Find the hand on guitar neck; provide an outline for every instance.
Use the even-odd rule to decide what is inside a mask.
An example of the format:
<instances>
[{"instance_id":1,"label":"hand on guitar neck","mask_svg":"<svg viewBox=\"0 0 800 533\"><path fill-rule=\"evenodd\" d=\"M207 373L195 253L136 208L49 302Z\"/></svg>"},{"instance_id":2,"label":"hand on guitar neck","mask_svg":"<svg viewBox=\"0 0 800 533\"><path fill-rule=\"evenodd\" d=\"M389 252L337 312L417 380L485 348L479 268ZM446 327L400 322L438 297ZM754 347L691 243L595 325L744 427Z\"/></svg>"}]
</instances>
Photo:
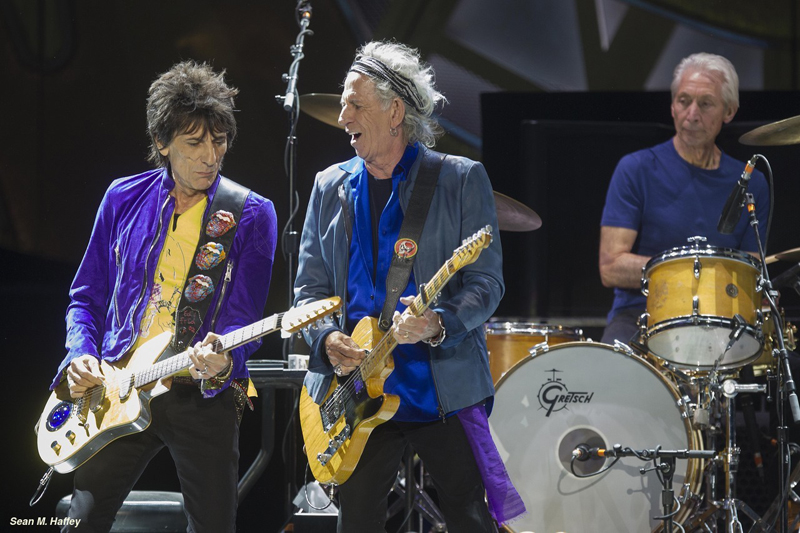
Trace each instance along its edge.
<instances>
[{"instance_id":1,"label":"hand on guitar neck","mask_svg":"<svg viewBox=\"0 0 800 533\"><path fill-rule=\"evenodd\" d=\"M192 377L197 380L200 380L212 378L223 372L225 372L232 363L232 359L228 352L216 353L213 348L214 341L220 336L209 332L203 341L196 343L194 347L190 347L186 352L193 364L189 370Z\"/></svg>"},{"instance_id":2,"label":"hand on guitar neck","mask_svg":"<svg viewBox=\"0 0 800 533\"><path fill-rule=\"evenodd\" d=\"M408 310L402 313L395 311L393 318L394 328L394 337L399 344L412 344L440 336L442 329L438 314L427 307L421 316L416 316ZM414 302L415 296L408 296L400 298L401 303L408 306Z\"/></svg>"},{"instance_id":3,"label":"hand on guitar neck","mask_svg":"<svg viewBox=\"0 0 800 533\"><path fill-rule=\"evenodd\" d=\"M414 344L421 341L439 337L443 331L437 313L427 308L422 316L416 317L409 310L402 313L395 311L393 318L393 335L398 344ZM366 354L350 336L338 331L334 331L325 338L325 347L327 356L337 375L342 376L349 375L360 365ZM413 304L414 296L400 298L401 303L405 305Z\"/></svg>"},{"instance_id":4,"label":"hand on guitar neck","mask_svg":"<svg viewBox=\"0 0 800 533\"><path fill-rule=\"evenodd\" d=\"M231 363L231 358L228 352L215 353L212 345L220 336L213 333L208 333L205 339L201 342L196 343L194 347L190 347L186 352L194 365L188 370L193 378L199 380L211 378L226 370ZM71 398L81 398L88 389L104 384L105 377L99 363L98 358L89 354L73 359L67 369L67 379Z\"/></svg>"}]
</instances>

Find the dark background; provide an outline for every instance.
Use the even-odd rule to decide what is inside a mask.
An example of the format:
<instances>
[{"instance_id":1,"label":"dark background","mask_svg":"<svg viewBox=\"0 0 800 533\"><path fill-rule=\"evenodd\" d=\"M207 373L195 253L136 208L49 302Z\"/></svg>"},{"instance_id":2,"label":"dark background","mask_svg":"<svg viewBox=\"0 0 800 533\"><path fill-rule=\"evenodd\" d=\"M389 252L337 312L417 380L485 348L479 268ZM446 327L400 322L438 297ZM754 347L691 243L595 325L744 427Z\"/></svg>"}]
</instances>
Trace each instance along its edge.
<instances>
[{"instance_id":1,"label":"dark background","mask_svg":"<svg viewBox=\"0 0 800 533\"><path fill-rule=\"evenodd\" d=\"M298 85L299 93L336 93L358 45L373 38L394 38L417 47L436 68L437 81L451 101L441 116L447 132L438 149L483 160L496 189L534 208L545 220L542 229L531 233L502 233L507 294L495 316L580 326L597 339L613 293L601 287L596 267L599 218L610 174L620 155L670 137L672 130L667 86L651 73L666 70L667 84L675 55L705 50L746 59L734 61L740 73L753 72L747 58L758 56L756 76L742 76L741 111L719 138L723 149L743 160L758 152L768 156L775 174L776 208L768 254L799 246L796 203L800 186L798 146L752 148L737 144L739 135L760 124L800 115L796 2L769 1L758 11L747 1L710 2L707 9L682 1L507 0L495 2L497 12L514 14L498 26L484 25L496 41L520 41L519 51L559 69L580 63L586 83L578 89L549 82L515 54L495 56L470 46L479 42L455 38L465 15L481 3L467 0L315 0L310 36L306 38ZM237 99L239 138L227 156L223 173L275 202L280 228L288 221L289 186L283 163L288 126L287 115L274 99L287 88L281 77L292 60L289 50L297 35L294 1L150 1L0 0L0 118L0 285L6 427L2 530L12 517L50 516L58 499L71 491L71 475L56 475L43 500L32 509L27 504L44 468L35 449L33 426L43 406L52 376L64 353L64 318L68 288L88 239L97 205L112 179L146 170L147 137L144 110L147 89L153 79L177 61L192 58L226 70L229 82L242 90ZM290 499L303 483L299 439L284 431L293 410L293 396L278 390L275 408L277 438L270 466L240 506L238 526L241 531L275 531L287 520ZM299 232L315 171L353 155L344 134L301 113L298 124L297 192L301 205L295 227ZM553 33L547 52L526 44L548 32L524 30L524 25L558 27L553 10L571 8L581 57L562 57L569 35ZM279 246L265 315L288 308L291 279ZM161 453L145 473L138 490L179 490L168 454ZM260 446L261 404L254 413L245 413L241 434L242 472L249 466ZM628 10L607 48L598 34L599 3ZM688 30L718 39L711 47L677 51L668 44ZM253 358L282 359L281 339L273 334ZM787 292L783 299L788 318L798 320L797 296Z\"/></svg>"}]
</instances>

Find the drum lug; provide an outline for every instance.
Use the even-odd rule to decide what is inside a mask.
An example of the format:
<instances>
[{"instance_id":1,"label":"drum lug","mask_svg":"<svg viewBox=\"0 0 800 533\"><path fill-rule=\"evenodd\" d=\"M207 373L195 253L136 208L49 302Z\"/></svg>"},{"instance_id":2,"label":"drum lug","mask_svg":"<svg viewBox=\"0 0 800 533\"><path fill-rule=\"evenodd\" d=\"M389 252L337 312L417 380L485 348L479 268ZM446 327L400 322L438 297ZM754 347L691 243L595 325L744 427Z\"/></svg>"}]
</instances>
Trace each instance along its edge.
<instances>
[{"instance_id":1,"label":"drum lug","mask_svg":"<svg viewBox=\"0 0 800 533\"><path fill-rule=\"evenodd\" d=\"M536 356L542 353L548 352L550 347L546 341L535 345L529 349L529 354L532 356Z\"/></svg>"},{"instance_id":2,"label":"drum lug","mask_svg":"<svg viewBox=\"0 0 800 533\"><path fill-rule=\"evenodd\" d=\"M645 297L649 296L649 278L646 277L646 265L642 266L641 285L641 292Z\"/></svg>"},{"instance_id":3,"label":"drum lug","mask_svg":"<svg viewBox=\"0 0 800 533\"><path fill-rule=\"evenodd\" d=\"M699 256L695 256L694 261L694 265L693 270L695 279L699 280L702 267L702 265L699 259Z\"/></svg>"},{"instance_id":4,"label":"drum lug","mask_svg":"<svg viewBox=\"0 0 800 533\"><path fill-rule=\"evenodd\" d=\"M637 321L637 326L638 324L639 329L643 336L646 332L648 325L649 313L644 311L639 317Z\"/></svg>"},{"instance_id":5,"label":"drum lug","mask_svg":"<svg viewBox=\"0 0 800 533\"><path fill-rule=\"evenodd\" d=\"M698 296L694 296L692 300L692 313L693 323L696 324L698 323L699 309L699 298Z\"/></svg>"},{"instance_id":6,"label":"drum lug","mask_svg":"<svg viewBox=\"0 0 800 533\"><path fill-rule=\"evenodd\" d=\"M614 351L618 352L622 352L631 357L636 356L635 352L631 347L624 343L620 341L615 339L614 342Z\"/></svg>"}]
</instances>

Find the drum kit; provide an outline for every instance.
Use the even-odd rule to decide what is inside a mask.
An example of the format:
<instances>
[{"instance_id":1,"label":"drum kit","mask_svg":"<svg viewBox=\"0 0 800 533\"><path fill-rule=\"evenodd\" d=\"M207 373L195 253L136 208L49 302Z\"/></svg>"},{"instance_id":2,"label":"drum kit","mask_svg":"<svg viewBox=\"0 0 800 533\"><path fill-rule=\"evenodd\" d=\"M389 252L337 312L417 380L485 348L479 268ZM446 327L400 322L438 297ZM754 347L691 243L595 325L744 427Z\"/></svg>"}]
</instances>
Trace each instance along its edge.
<instances>
[{"instance_id":1,"label":"drum kit","mask_svg":"<svg viewBox=\"0 0 800 533\"><path fill-rule=\"evenodd\" d=\"M759 375L777 376L775 322L782 324L787 347L794 349L794 326L761 309L758 263L746 253L704 245L696 237L689 246L674 248L651 259L643 270L642 290L647 297L647 309L640 319L640 342L607 344L585 340L581 330L534 323L490 322L485 327L496 394L490 427L510 475L528 508L528 514L511 526L510 531L648 531L660 529L663 488L656 476L644 477L645 469L623 463L609 469L610 458L592 454L584 461L573 460L576 449L612 451L615 443L652 452L656 449L684 451L674 463L673 480L679 490L670 517L683 531L716 531L716 521L722 512L730 531L742 531L737 512L742 511L756 523L758 515L734 496L739 453L735 438L735 395L765 392L766 385L737 383L745 367L759 368ZM717 488L719 477L724 479L723 487Z\"/></svg>"},{"instance_id":2,"label":"drum kit","mask_svg":"<svg viewBox=\"0 0 800 533\"><path fill-rule=\"evenodd\" d=\"M641 289L646 298L646 310L639 320L639 335L628 344L617 341L613 346L585 339L581 330L527 322L492 321L484 326L496 392L490 427L508 471L529 512L505 529L509 531L711 531L744 532L739 513L749 516L755 531L797 531L799 519L795 510L790 530L782 528L778 518L788 508L783 489L763 518L735 496L740 450L736 440L736 396L744 407L744 399L768 391L764 383L743 383L757 376L783 390L781 351L794 350L796 329L777 306L761 307L774 296L766 271L767 263L800 261L800 247L759 259L742 251L706 245L704 237L692 237L686 246L673 248L654 257L643 267ZM744 144L769 145L800 143L800 117L754 129L739 140ZM795 486L800 479L799 467L780 486ZM635 459L653 461L653 466L643 467Z\"/></svg>"},{"instance_id":3,"label":"drum kit","mask_svg":"<svg viewBox=\"0 0 800 533\"><path fill-rule=\"evenodd\" d=\"M770 290L765 264L800 261L800 247L758 260L748 253L704 244L705 237L692 237L687 246L675 247L652 258L642 270L642 293L647 297L646 311L640 318L638 340L610 345L586 339L581 329L533 322L491 321L484 326L496 392L490 426L499 453L529 512L505 527L510 532L655 531L744 531L737 513L745 513L763 532L772 531L783 503L780 495L763 519L734 495L740 450L735 437L735 396L766 393L767 385L738 383L739 378L763 377L782 386L779 351L794 350L796 329L776 306L761 307ZM532 231L543 223L532 209L495 191L499 228L506 231ZM739 139L745 145L774 145L800 143L800 116L757 128ZM302 111L333 127L338 127L339 95L314 93L300 96ZM619 458L628 456L654 463L649 467ZM800 480L800 467L787 482Z\"/></svg>"}]
</instances>

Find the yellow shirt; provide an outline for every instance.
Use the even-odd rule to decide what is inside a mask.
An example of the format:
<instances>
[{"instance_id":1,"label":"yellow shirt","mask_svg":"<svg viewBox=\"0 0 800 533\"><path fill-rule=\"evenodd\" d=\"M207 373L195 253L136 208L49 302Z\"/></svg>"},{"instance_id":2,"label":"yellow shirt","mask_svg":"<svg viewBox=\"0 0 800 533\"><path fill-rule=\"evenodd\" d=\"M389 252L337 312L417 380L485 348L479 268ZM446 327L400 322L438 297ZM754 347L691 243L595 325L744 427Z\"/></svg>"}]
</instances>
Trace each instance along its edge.
<instances>
[{"instance_id":1,"label":"yellow shirt","mask_svg":"<svg viewBox=\"0 0 800 533\"><path fill-rule=\"evenodd\" d=\"M181 215L173 215L155 271L153 287L141 322L139 335L133 347L135 349L166 330L175 333L175 314L181 299L181 293L185 284L187 274L192 263L200 235L203 216L209 199L205 197ZM188 369L177 375L189 375Z\"/></svg>"}]
</instances>

